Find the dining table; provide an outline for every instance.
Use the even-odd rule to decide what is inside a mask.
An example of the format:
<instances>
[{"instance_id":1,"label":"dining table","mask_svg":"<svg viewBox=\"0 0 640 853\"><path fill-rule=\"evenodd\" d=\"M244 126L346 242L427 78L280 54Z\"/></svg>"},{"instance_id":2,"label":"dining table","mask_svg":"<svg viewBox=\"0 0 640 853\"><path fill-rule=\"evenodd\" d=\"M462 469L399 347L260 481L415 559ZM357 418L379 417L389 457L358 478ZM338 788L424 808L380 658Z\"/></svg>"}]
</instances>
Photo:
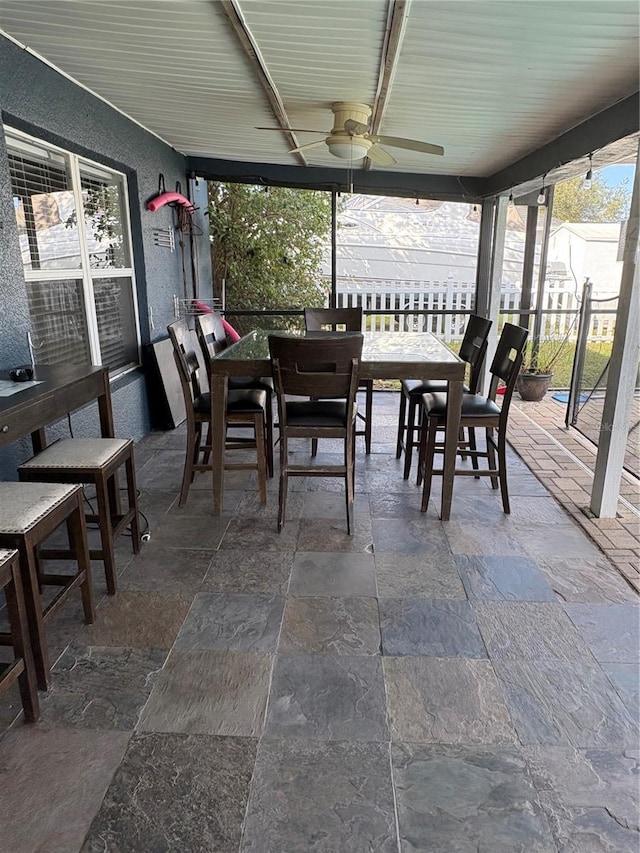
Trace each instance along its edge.
<instances>
[{"instance_id":1,"label":"dining table","mask_svg":"<svg viewBox=\"0 0 640 853\"><path fill-rule=\"evenodd\" d=\"M437 336L429 332L377 332L364 332L363 350L358 373L360 379L397 380L414 378L446 381L448 385L442 491L440 516L443 521L449 520L450 516L465 371L466 364ZM222 513L224 481L224 463L226 428L227 385L229 377L243 377L258 378L271 375L268 337L275 334L313 337L334 332L310 332L255 329L221 352L210 364L211 423L213 495L213 512L217 517Z\"/></svg>"}]
</instances>

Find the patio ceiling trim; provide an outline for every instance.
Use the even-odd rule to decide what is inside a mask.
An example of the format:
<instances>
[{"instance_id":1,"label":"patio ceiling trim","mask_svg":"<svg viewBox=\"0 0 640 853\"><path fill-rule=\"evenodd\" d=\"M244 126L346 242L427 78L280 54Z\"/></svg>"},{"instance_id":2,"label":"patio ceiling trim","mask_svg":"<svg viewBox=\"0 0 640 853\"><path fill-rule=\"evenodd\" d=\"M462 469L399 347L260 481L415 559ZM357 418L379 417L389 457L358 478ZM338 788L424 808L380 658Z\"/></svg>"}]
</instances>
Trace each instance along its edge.
<instances>
[{"instance_id":1,"label":"patio ceiling trim","mask_svg":"<svg viewBox=\"0 0 640 853\"><path fill-rule=\"evenodd\" d=\"M640 130L639 105L639 91L578 125L510 166L481 181L483 197L508 192L511 188L519 187L518 195L535 190L534 185L527 186L527 182L534 181L538 183L541 176L546 175L551 184L575 175L575 169L567 169L564 174L562 168L587 155L632 135Z\"/></svg>"},{"instance_id":2,"label":"patio ceiling trim","mask_svg":"<svg viewBox=\"0 0 640 853\"><path fill-rule=\"evenodd\" d=\"M412 0L391 0L388 21L383 48L381 66L379 74L376 94L372 112L370 131L373 135L379 134L382 122L388 103L398 63L406 29L406 25ZM366 156L363 166L365 171L369 171L372 166L371 160Z\"/></svg>"},{"instance_id":3,"label":"patio ceiling trim","mask_svg":"<svg viewBox=\"0 0 640 853\"><path fill-rule=\"evenodd\" d=\"M222 0L221 5L233 29L236 36L249 60L251 66L266 94L270 105L286 139L291 148L298 148L299 143L294 134L290 129L290 121L283 102L270 74L255 39L246 23L243 15L236 0ZM302 152L295 152L294 156L302 166L306 166L307 162Z\"/></svg>"},{"instance_id":4,"label":"patio ceiling trim","mask_svg":"<svg viewBox=\"0 0 640 853\"><path fill-rule=\"evenodd\" d=\"M466 177L463 181L456 176L356 170L352 172L338 168L289 166L280 164L243 162L201 157L187 157L187 173L206 180L211 180L328 191L349 192L413 198L427 198L446 201L463 201L469 203L482 202L481 179Z\"/></svg>"}]
</instances>

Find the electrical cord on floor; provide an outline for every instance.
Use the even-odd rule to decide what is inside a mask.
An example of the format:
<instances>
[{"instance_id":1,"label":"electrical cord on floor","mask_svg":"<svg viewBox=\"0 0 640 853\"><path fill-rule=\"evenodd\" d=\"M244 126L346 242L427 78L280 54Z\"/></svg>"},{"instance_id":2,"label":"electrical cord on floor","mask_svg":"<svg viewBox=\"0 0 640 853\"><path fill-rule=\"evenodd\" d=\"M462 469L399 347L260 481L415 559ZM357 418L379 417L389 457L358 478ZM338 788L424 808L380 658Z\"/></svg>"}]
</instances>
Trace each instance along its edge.
<instances>
[{"instance_id":1,"label":"electrical cord on floor","mask_svg":"<svg viewBox=\"0 0 640 853\"><path fill-rule=\"evenodd\" d=\"M150 525L149 521L145 514L138 508L138 516L143 519L144 523L141 533L141 541L146 542L150 541L151 538ZM89 507L91 515L98 515L90 499L84 492L84 498L85 504ZM91 523L86 526L91 529L99 529L99 525L96 523ZM131 531L129 527L121 534L124 536L131 537ZM137 497L139 498L141 494L139 490L136 490ZM126 487L120 489L121 493L127 491Z\"/></svg>"}]
</instances>

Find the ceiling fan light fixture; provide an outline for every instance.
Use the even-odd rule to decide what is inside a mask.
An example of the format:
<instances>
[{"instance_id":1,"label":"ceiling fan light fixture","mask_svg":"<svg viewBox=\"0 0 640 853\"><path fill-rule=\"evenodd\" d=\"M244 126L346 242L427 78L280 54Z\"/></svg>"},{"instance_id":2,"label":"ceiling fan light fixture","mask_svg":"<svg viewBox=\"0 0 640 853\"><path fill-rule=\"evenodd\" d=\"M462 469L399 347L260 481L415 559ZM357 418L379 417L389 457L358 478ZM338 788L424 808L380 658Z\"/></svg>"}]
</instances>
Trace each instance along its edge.
<instances>
[{"instance_id":1,"label":"ceiling fan light fixture","mask_svg":"<svg viewBox=\"0 0 640 853\"><path fill-rule=\"evenodd\" d=\"M330 153L339 158L346 160L359 160L367 156L369 150L373 143L368 139L358 137L342 136L334 136L327 138L327 143Z\"/></svg>"}]
</instances>

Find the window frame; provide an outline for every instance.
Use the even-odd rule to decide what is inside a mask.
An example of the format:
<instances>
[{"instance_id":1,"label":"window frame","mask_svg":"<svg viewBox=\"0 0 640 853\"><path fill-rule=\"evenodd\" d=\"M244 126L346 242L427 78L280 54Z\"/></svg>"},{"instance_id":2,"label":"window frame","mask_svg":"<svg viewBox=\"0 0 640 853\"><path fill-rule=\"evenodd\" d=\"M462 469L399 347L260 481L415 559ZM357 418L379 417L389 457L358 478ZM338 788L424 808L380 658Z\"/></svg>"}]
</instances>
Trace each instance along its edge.
<instances>
[{"instance_id":1,"label":"window frame","mask_svg":"<svg viewBox=\"0 0 640 853\"><path fill-rule=\"evenodd\" d=\"M137 286L135 274L128 179L126 174L109 166L28 134L14 127L5 125L5 134L7 145L14 138L20 141L54 151L64 157L68 165L69 177L77 214L80 266L75 268L45 269L28 269L21 265L25 282L49 281L53 282L68 279L81 280L90 360L92 365L103 365L102 361L95 296L94 282L104 279L122 278L130 280L133 324L135 330L137 361L109 370L109 376L112 380L140 367L142 353ZM123 235L129 266L100 269L91 267L87 236L81 173L81 168L83 164L114 176L121 182L123 198Z\"/></svg>"}]
</instances>

